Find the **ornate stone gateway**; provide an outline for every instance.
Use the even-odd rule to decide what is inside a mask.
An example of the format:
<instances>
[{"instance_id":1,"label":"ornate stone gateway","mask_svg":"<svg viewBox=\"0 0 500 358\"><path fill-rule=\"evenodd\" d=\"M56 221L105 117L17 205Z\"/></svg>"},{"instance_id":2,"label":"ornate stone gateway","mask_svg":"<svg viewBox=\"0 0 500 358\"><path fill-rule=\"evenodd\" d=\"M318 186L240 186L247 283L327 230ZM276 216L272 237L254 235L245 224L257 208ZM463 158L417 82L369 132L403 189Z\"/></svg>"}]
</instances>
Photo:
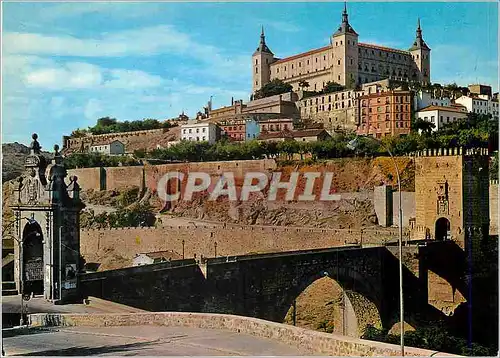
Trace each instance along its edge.
<instances>
[{"instance_id":1,"label":"ornate stone gateway","mask_svg":"<svg viewBox=\"0 0 500 358\"><path fill-rule=\"evenodd\" d=\"M81 301L79 289L79 272L82 268L81 264L79 231L79 219L80 213L84 206L79 197L79 188L76 177L71 177L67 185L65 181L67 173L62 163L63 159L59 152L59 146L55 146L54 158L50 164L41 153L37 135L33 134L33 141L30 146L30 155L26 158L25 165L26 170L24 175L18 178L15 188L14 201L11 205L15 215L15 230L17 245L15 249L15 279L18 290L24 295L43 294L46 299L63 303Z\"/></svg>"}]
</instances>

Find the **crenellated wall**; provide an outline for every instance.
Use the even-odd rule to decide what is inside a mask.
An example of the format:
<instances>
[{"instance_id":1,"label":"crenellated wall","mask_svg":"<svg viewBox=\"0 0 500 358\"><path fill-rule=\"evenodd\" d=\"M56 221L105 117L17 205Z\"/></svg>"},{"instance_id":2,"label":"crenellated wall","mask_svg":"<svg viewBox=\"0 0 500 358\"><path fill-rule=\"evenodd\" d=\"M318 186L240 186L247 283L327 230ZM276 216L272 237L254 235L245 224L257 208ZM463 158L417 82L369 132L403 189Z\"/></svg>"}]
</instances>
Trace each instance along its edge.
<instances>
[{"instance_id":1,"label":"crenellated wall","mask_svg":"<svg viewBox=\"0 0 500 358\"><path fill-rule=\"evenodd\" d=\"M184 252L184 258L225 256L312 249L356 244L375 245L390 241L394 241L398 238L396 232L370 231L361 231L342 229L326 229L268 226L224 224L214 224L201 226L167 226L160 228L127 228L92 230L81 230L81 253L88 262L97 262L109 252L120 248L119 252L122 257L130 261L130 266L135 255L141 252L172 250L180 255Z\"/></svg>"}]
</instances>

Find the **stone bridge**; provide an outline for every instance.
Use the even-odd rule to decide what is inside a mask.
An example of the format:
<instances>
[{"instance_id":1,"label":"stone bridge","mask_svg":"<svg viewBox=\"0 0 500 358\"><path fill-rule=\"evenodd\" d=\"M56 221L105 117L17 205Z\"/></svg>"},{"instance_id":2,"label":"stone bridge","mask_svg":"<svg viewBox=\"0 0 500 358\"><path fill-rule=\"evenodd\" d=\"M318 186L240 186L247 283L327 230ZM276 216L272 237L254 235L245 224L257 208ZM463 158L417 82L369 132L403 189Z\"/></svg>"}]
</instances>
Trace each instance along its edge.
<instances>
[{"instance_id":1,"label":"stone bridge","mask_svg":"<svg viewBox=\"0 0 500 358\"><path fill-rule=\"evenodd\" d=\"M202 264L190 259L81 275L82 290L86 294L152 311L178 311L234 314L282 322L298 296L315 281L326 276L336 281L342 288L348 299L348 332L354 336L361 336L367 325L389 329L399 321L399 274L397 254L397 246L362 248L358 246L341 247L267 254L223 257L205 259ZM403 260L404 266L405 321L414 327L446 317L442 312L428 304L427 270L434 270L437 252L450 251L453 242L444 242L420 246L404 246ZM460 270L448 270L445 276L460 289L465 289L460 284L462 279Z\"/></svg>"}]
</instances>

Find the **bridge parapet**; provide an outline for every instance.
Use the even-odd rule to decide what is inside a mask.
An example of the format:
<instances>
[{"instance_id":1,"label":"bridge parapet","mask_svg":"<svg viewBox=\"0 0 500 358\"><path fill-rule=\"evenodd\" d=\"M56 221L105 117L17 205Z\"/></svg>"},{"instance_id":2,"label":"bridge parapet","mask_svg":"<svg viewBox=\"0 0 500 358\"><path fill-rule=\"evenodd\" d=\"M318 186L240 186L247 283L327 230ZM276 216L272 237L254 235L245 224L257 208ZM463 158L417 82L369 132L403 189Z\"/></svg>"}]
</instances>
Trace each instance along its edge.
<instances>
[{"instance_id":1,"label":"bridge parapet","mask_svg":"<svg viewBox=\"0 0 500 358\"><path fill-rule=\"evenodd\" d=\"M157 325L175 327L186 327L210 329L221 329L276 340L288 345L300 347L312 354L339 356L400 356L400 347L396 345L319 332L288 325L253 318L223 314L167 312L150 312L152 313L112 314L32 314L29 318L31 327L56 326L120 326ZM405 354L411 356L456 356L451 354L411 347L405 347Z\"/></svg>"}]
</instances>

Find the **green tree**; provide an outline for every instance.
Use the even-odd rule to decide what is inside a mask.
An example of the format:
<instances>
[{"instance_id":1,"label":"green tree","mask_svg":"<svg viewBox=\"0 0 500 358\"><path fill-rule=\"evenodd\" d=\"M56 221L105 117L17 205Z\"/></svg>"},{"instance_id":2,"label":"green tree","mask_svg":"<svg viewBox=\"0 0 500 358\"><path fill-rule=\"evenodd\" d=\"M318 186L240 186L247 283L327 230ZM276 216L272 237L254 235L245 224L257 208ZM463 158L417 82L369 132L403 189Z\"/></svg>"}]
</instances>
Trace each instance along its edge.
<instances>
[{"instance_id":1,"label":"green tree","mask_svg":"<svg viewBox=\"0 0 500 358\"><path fill-rule=\"evenodd\" d=\"M433 129L435 128L435 124L431 122L423 120L424 119L418 118L413 122L414 128L412 129L415 129L417 131L421 131L426 134L429 135L431 134Z\"/></svg>"},{"instance_id":2,"label":"green tree","mask_svg":"<svg viewBox=\"0 0 500 358\"><path fill-rule=\"evenodd\" d=\"M268 97L285 93L291 92L293 89L292 85L286 83L279 79L274 79L265 85L259 90L256 91L254 95L254 99L258 99Z\"/></svg>"},{"instance_id":3,"label":"green tree","mask_svg":"<svg viewBox=\"0 0 500 358\"><path fill-rule=\"evenodd\" d=\"M325 85L320 93L324 94L329 93L341 91L345 89L345 87L335 82L329 81L325 84Z\"/></svg>"},{"instance_id":4,"label":"green tree","mask_svg":"<svg viewBox=\"0 0 500 358\"><path fill-rule=\"evenodd\" d=\"M304 90L305 88L309 88L310 86L309 82L305 80L301 80L303 81L300 81L298 85L300 89Z\"/></svg>"}]
</instances>

